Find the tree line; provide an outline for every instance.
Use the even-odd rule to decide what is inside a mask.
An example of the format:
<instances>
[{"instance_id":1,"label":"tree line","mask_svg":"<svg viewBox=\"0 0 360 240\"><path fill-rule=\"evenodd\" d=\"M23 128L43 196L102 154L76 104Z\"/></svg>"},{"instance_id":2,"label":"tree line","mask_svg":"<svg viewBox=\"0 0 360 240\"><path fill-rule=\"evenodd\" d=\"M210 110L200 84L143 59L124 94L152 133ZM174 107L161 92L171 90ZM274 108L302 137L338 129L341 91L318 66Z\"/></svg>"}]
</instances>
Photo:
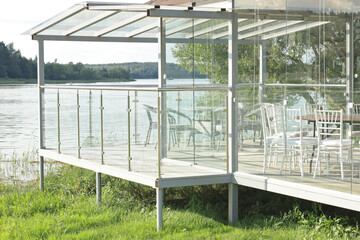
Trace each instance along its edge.
<instances>
[{"instance_id":1,"label":"tree line","mask_svg":"<svg viewBox=\"0 0 360 240\"><path fill-rule=\"evenodd\" d=\"M56 61L45 64L45 78L48 80L103 80L114 79L131 80L130 72L119 66L108 69L104 67L100 68L93 68L85 65L79 62L75 64L71 62L67 64L61 64ZM28 59L21 54L20 50L15 50L13 43L7 45L3 42L0 42L0 78L5 79L37 79L37 59Z\"/></svg>"}]
</instances>

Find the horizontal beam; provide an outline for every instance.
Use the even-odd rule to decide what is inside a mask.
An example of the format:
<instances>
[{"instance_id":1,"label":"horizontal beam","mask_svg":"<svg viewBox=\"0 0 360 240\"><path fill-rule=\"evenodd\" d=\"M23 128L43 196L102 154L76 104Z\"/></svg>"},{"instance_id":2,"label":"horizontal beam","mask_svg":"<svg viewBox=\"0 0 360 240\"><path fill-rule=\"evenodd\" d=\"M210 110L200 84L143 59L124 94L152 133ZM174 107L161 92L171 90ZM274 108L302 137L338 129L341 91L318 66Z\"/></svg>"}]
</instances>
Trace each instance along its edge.
<instances>
[{"instance_id":1,"label":"horizontal beam","mask_svg":"<svg viewBox=\"0 0 360 240\"><path fill-rule=\"evenodd\" d=\"M205 185L220 184L224 184L231 183L232 181L232 175L230 174L214 174L214 175L192 176L187 177L169 178L165 178L157 179L156 184L157 188L170 188L174 187L193 186Z\"/></svg>"},{"instance_id":2,"label":"horizontal beam","mask_svg":"<svg viewBox=\"0 0 360 240\"><path fill-rule=\"evenodd\" d=\"M102 173L129 181L138 183L149 186L155 188L156 186L156 178L145 174L141 174L120 169L121 168L116 168L112 166L102 165L100 161L88 160L79 159L68 155L60 154L54 151L41 149L39 151L39 155L43 157L58 161L67 164L90 170L96 172Z\"/></svg>"},{"instance_id":3,"label":"horizontal beam","mask_svg":"<svg viewBox=\"0 0 360 240\"><path fill-rule=\"evenodd\" d=\"M360 211L360 196L352 194L311 186L305 184L301 184L257 175L239 172L235 172L233 181L236 184L280 194L284 195L317 202L334 206L352 210L356 211Z\"/></svg>"},{"instance_id":4,"label":"horizontal beam","mask_svg":"<svg viewBox=\"0 0 360 240\"><path fill-rule=\"evenodd\" d=\"M152 17L174 18L185 18L206 19L231 19L232 14L231 12L221 11L216 12L212 11L204 11L184 10L174 10L154 9L148 9L147 14L147 16Z\"/></svg>"},{"instance_id":5,"label":"horizontal beam","mask_svg":"<svg viewBox=\"0 0 360 240\"><path fill-rule=\"evenodd\" d=\"M97 37L91 36L65 36L43 35L35 35L31 37L33 40L56 41L69 41L100 42L112 42L143 43L157 43L158 39L154 37L155 38L141 38L137 37L133 38L121 37ZM167 38L165 43L186 43L190 44L195 43L210 44L214 43L219 44L227 44L229 40L225 39L217 39L209 41L209 39L196 39L174 38ZM239 40L238 43L241 44L254 44L254 41L250 40Z\"/></svg>"}]
</instances>

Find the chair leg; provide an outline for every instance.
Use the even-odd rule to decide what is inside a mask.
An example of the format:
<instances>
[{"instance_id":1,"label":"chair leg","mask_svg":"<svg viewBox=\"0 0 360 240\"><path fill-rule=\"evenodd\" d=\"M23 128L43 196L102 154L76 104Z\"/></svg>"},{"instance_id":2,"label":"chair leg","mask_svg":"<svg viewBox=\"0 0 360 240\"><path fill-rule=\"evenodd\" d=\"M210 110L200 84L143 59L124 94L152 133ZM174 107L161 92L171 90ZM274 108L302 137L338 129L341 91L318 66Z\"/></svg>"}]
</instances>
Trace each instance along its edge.
<instances>
[{"instance_id":1,"label":"chair leg","mask_svg":"<svg viewBox=\"0 0 360 240\"><path fill-rule=\"evenodd\" d=\"M318 148L316 162L315 161L314 173L313 178L316 178L316 172L318 168L318 164L320 160L320 145Z\"/></svg>"},{"instance_id":2,"label":"chair leg","mask_svg":"<svg viewBox=\"0 0 360 240\"><path fill-rule=\"evenodd\" d=\"M151 135L152 128L153 127L149 126L149 130L148 128L146 139L144 145L145 147L148 143L149 144L150 139Z\"/></svg>"},{"instance_id":3,"label":"chair leg","mask_svg":"<svg viewBox=\"0 0 360 240\"><path fill-rule=\"evenodd\" d=\"M340 152L340 161L341 175L341 179L344 180L344 176L343 165L343 151L341 147Z\"/></svg>"},{"instance_id":4,"label":"chair leg","mask_svg":"<svg viewBox=\"0 0 360 240\"><path fill-rule=\"evenodd\" d=\"M303 169L303 154L304 156L303 151L302 145L300 148L300 154L299 163L301 175L302 178L304 176Z\"/></svg>"},{"instance_id":5,"label":"chair leg","mask_svg":"<svg viewBox=\"0 0 360 240\"><path fill-rule=\"evenodd\" d=\"M287 155L287 149L284 147L283 151L281 164L280 171L280 175L282 175L282 172L284 164L285 159ZM291 163L290 166L289 168L291 168Z\"/></svg>"},{"instance_id":6,"label":"chair leg","mask_svg":"<svg viewBox=\"0 0 360 240\"><path fill-rule=\"evenodd\" d=\"M266 142L264 145L264 153L263 168L263 173L267 172L266 171L266 164L267 158L268 148Z\"/></svg>"}]
</instances>

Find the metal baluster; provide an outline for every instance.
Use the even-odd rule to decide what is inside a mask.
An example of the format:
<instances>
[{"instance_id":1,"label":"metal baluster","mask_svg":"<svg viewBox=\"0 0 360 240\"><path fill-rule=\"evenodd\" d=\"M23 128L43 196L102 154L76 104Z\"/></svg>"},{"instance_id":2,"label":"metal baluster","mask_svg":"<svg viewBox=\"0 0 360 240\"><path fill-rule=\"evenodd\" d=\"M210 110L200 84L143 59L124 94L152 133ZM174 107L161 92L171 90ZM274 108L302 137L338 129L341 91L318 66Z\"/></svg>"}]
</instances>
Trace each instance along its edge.
<instances>
[{"instance_id":1,"label":"metal baluster","mask_svg":"<svg viewBox=\"0 0 360 240\"><path fill-rule=\"evenodd\" d=\"M104 164L104 152L103 135L103 109L104 111L103 102L103 98L102 89L100 92L100 113L101 117L100 122L101 126L100 126L101 142L101 164Z\"/></svg>"},{"instance_id":2,"label":"metal baluster","mask_svg":"<svg viewBox=\"0 0 360 240\"><path fill-rule=\"evenodd\" d=\"M59 89L57 89L57 126L58 130L57 135L58 133L58 153L60 154L61 152L60 147L61 143L60 134L60 102Z\"/></svg>"},{"instance_id":3,"label":"metal baluster","mask_svg":"<svg viewBox=\"0 0 360 240\"><path fill-rule=\"evenodd\" d=\"M229 123L228 106L228 97L227 95L225 96L226 108L225 112L226 118L226 159L227 167L226 165L227 173L229 173Z\"/></svg>"},{"instance_id":4,"label":"metal baluster","mask_svg":"<svg viewBox=\"0 0 360 240\"><path fill-rule=\"evenodd\" d=\"M161 118L161 92L158 92L157 112L157 116L158 128L157 126L158 132L158 177L160 180L161 176L161 166L160 168L161 160L161 152L162 148L161 137L161 127L163 126L160 126Z\"/></svg>"},{"instance_id":5,"label":"metal baluster","mask_svg":"<svg viewBox=\"0 0 360 240\"><path fill-rule=\"evenodd\" d=\"M80 108L79 99L79 91L77 88L77 138L78 156L79 160L81 157L80 148L81 150L80 141L80 116L79 112Z\"/></svg>"},{"instance_id":6,"label":"metal baluster","mask_svg":"<svg viewBox=\"0 0 360 240\"><path fill-rule=\"evenodd\" d=\"M130 129L131 122L131 118L130 113L131 115L130 100L130 93L128 90L127 104L128 120L128 171L131 171L131 159L132 161L131 154L131 132L130 134L131 128Z\"/></svg>"}]
</instances>

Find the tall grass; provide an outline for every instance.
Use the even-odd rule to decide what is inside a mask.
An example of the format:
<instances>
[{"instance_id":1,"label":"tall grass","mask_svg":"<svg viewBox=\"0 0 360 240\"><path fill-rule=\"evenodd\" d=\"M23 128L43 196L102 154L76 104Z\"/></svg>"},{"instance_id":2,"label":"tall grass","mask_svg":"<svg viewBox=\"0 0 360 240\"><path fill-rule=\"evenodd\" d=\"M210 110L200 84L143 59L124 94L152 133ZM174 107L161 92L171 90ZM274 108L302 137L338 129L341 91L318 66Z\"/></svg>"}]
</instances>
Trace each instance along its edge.
<instances>
[{"instance_id":1,"label":"tall grass","mask_svg":"<svg viewBox=\"0 0 360 240\"><path fill-rule=\"evenodd\" d=\"M156 232L155 189L103 175L103 201L101 205L96 204L95 187L95 174L89 171L70 166L64 166L47 175L45 182L46 188L44 192L39 191L37 182L30 182L24 185L16 182L11 184L0 184L0 239L360 239L358 225L359 214L354 212L339 209L269 193L241 187L239 194L240 200L239 210L240 216L239 223L234 226L227 225L227 190L226 185L219 185L177 188L166 190L166 198L164 212L164 231Z\"/></svg>"}]
</instances>

